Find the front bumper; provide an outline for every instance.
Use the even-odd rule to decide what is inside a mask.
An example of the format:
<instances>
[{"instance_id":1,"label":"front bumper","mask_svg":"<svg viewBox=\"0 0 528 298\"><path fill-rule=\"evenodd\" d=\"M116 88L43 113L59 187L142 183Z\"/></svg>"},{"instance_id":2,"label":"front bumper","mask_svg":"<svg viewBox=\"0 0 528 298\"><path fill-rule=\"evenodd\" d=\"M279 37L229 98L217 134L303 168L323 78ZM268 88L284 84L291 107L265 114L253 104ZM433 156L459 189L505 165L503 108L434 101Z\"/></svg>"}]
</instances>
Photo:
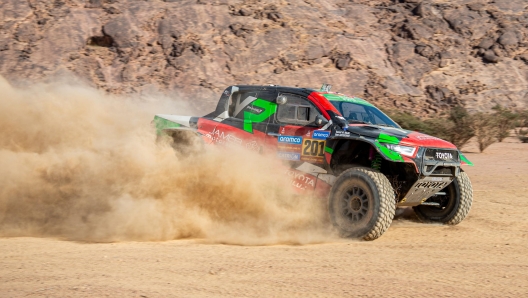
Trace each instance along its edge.
<instances>
[{"instance_id":1,"label":"front bumper","mask_svg":"<svg viewBox=\"0 0 528 298\"><path fill-rule=\"evenodd\" d=\"M433 148L423 148L422 146L419 150L415 159L416 166L419 171L417 179L413 184L399 203L398 206L414 206L422 204L429 198L439 192L446 187L459 175L461 162L459 152L455 149Z\"/></svg>"}]
</instances>

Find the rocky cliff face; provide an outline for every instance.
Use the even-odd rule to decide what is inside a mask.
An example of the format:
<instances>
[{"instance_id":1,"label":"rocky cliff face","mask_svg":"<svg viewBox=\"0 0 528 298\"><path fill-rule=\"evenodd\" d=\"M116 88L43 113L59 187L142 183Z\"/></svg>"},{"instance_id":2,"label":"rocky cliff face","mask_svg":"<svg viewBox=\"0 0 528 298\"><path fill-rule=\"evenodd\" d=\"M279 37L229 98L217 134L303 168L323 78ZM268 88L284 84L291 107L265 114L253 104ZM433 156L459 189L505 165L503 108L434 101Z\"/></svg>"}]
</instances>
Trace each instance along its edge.
<instances>
[{"instance_id":1,"label":"rocky cliff face","mask_svg":"<svg viewBox=\"0 0 528 298\"><path fill-rule=\"evenodd\" d=\"M97 87L112 93L125 93L159 89L176 92L190 99L207 98L206 105L215 103L221 90L231 84L276 84L318 88L323 83L331 83L336 91L358 96L385 106L395 106L423 116L434 115L450 105L461 103L471 110L486 110L497 104L528 109L528 2L521 0L351 0L274 0L270 1L248 0L150 0L3 0L0 6L0 74L13 81L24 79L37 80L56 75L74 73Z\"/></svg>"}]
</instances>

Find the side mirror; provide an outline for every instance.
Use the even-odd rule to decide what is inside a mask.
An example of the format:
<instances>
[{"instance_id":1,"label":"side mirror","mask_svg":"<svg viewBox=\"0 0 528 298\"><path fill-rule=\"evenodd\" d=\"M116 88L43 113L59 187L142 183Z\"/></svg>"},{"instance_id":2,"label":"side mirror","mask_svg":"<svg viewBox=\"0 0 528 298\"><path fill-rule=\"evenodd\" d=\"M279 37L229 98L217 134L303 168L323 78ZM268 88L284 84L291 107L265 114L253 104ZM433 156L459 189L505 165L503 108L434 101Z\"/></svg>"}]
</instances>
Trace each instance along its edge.
<instances>
[{"instance_id":1,"label":"side mirror","mask_svg":"<svg viewBox=\"0 0 528 298\"><path fill-rule=\"evenodd\" d=\"M321 127L327 124L329 121L326 119L321 115L317 115L315 119L315 124L319 127Z\"/></svg>"},{"instance_id":2,"label":"side mirror","mask_svg":"<svg viewBox=\"0 0 528 298\"><path fill-rule=\"evenodd\" d=\"M348 122L344 117L336 115L337 116L333 117L333 120L342 130L347 131L348 129Z\"/></svg>"},{"instance_id":3,"label":"side mirror","mask_svg":"<svg viewBox=\"0 0 528 298\"><path fill-rule=\"evenodd\" d=\"M282 105L287 103L287 97L283 95L279 95L281 96L278 96L276 102L277 100L277 104Z\"/></svg>"}]
</instances>

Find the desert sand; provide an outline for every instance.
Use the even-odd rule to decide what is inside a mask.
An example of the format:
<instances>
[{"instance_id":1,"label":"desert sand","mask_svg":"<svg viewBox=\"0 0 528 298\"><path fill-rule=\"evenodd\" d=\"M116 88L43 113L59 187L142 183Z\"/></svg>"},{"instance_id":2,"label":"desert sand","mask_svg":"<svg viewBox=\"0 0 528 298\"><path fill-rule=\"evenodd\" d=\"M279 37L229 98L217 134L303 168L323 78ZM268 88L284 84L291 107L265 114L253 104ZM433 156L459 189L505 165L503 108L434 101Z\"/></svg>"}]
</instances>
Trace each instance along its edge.
<instances>
[{"instance_id":1,"label":"desert sand","mask_svg":"<svg viewBox=\"0 0 528 298\"><path fill-rule=\"evenodd\" d=\"M445 226L418 223L411 212L404 212L397 217L388 231L379 239L371 242L338 239L303 245L261 245L251 246L218 244L199 239L190 239L154 242L87 243L50 238L13 237L0 239L0 297L53 297L64 296L87 297L234 297L320 296L329 297L369 297L373 296L394 297L519 297L528 295L528 155L528 144L522 144L510 137L505 142L493 144L483 153L477 153L475 146L465 146L466 155L476 166L465 168L472 181L474 190L474 203L469 215L459 226Z\"/></svg>"}]
</instances>

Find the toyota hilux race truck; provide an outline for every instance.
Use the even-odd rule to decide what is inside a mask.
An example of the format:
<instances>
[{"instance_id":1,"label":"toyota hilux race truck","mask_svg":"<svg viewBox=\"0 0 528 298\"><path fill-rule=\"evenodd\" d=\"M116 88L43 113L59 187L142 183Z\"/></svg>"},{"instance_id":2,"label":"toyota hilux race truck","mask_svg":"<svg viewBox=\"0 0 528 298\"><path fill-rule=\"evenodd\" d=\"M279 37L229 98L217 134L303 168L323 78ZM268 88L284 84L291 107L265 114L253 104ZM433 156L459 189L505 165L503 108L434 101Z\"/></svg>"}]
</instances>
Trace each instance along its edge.
<instances>
[{"instance_id":1,"label":"toyota hilux race truck","mask_svg":"<svg viewBox=\"0 0 528 298\"><path fill-rule=\"evenodd\" d=\"M328 211L331 220L342 237L355 237L371 240L377 239L388 229L395 215L396 208L402 206L412 206L418 218L423 221L456 225L466 217L472 205L472 186L467 174L461 169L461 165L472 165L453 144L438 138L417 132L405 130L372 104L362 99L332 92L326 84L319 90L278 86L256 86L240 85L228 87L222 94L215 111L201 117L158 114L153 120L158 133L172 136L176 143L184 139L183 134L195 134L203 139L205 144L233 144L260 152L270 152L290 166L285 173L291 181L291 185L302 195L313 195L328 199Z\"/></svg>"}]
</instances>

